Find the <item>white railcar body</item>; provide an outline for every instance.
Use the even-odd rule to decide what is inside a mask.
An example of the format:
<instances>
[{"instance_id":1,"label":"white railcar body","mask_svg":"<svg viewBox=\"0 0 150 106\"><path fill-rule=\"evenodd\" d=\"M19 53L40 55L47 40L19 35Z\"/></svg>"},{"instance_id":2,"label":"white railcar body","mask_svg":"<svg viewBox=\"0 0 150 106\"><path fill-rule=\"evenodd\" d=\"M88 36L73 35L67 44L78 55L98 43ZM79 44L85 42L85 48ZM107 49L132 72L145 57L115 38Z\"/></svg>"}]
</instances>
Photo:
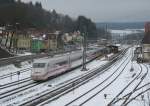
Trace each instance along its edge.
<instances>
[{"instance_id":1,"label":"white railcar body","mask_svg":"<svg viewBox=\"0 0 150 106\"><path fill-rule=\"evenodd\" d=\"M33 64L33 70L32 68L31 78L36 81L39 81L46 80L50 77L56 76L57 75L63 73L71 68L71 64L72 62L77 60L81 58L82 58L82 51L78 51L78 52L69 53L65 55L58 57L53 58L41 59L35 60ZM98 52L98 50L90 50L92 51L87 51L87 56L90 56L91 55L93 59L93 53Z\"/></svg>"},{"instance_id":2,"label":"white railcar body","mask_svg":"<svg viewBox=\"0 0 150 106\"><path fill-rule=\"evenodd\" d=\"M82 57L82 53L81 52L77 52L75 53L70 53L64 56L59 57L55 58L47 59L39 59L34 61L33 65L32 74L31 72L31 77L32 79L37 81L40 80L45 80L49 78L50 77L55 76L59 74L63 73L67 70L71 68L69 67L72 65L70 65L72 61L74 61Z\"/></svg>"}]
</instances>

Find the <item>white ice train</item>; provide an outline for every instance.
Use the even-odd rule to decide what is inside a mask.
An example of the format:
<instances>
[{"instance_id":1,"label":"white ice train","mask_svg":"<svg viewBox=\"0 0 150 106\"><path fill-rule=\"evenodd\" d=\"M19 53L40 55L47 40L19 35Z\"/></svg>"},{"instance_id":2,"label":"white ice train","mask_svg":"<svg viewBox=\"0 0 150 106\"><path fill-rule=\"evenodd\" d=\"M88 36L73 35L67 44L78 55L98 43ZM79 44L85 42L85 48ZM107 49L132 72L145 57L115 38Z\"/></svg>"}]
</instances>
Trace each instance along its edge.
<instances>
[{"instance_id":1,"label":"white ice train","mask_svg":"<svg viewBox=\"0 0 150 106\"><path fill-rule=\"evenodd\" d=\"M81 58L82 58L82 52L80 51L72 53L59 57L55 58L39 59L34 61L33 66L32 72L31 74L31 78L36 81L40 81L44 80L43 81L48 79L50 77L55 76L59 74L63 73L68 70L72 67L71 64L72 62ZM94 50L91 51L87 53L88 55L86 56L89 56L96 52L98 52L98 50L96 50L92 51Z\"/></svg>"}]
</instances>

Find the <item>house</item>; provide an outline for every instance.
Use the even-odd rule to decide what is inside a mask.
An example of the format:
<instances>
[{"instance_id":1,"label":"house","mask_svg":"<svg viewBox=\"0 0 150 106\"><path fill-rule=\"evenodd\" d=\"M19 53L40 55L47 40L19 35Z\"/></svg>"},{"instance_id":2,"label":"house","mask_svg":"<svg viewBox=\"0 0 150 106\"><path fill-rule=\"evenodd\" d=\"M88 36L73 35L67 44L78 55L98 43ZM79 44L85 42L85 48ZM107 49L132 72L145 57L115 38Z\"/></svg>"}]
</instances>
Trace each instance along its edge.
<instances>
[{"instance_id":1,"label":"house","mask_svg":"<svg viewBox=\"0 0 150 106\"><path fill-rule=\"evenodd\" d=\"M66 33L63 35L63 39L65 43L69 42L73 40L73 37L68 33Z\"/></svg>"},{"instance_id":2,"label":"house","mask_svg":"<svg viewBox=\"0 0 150 106\"><path fill-rule=\"evenodd\" d=\"M29 51L31 47L31 38L27 36L22 35L18 35L20 36L17 36L17 38L15 38L17 42L17 49L20 50L25 50Z\"/></svg>"},{"instance_id":3,"label":"house","mask_svg":"<svg viewBox=\"0 0 150 106\"><path fill-rule=\"evenodd\" d=\"M144 37L142 41L143 45L142 46L142 50L143 58L144 60L149 62L150 60L150 22L149 22L145 24L145 33Z\"/></svg>"},{"instance_id":4,"label":"house","mask_svg":"<svg viewBox=\"0 0 150 106\"><path fill-rule=\"evenodd\" d=\"M143 39L142 51L143 55L143 59L146 61L150 61L150 35L145 35Z\"/></svg>"},{"instance_id":5,"label":"house","mask_svg":"<svg viewBox=\"0 0 150 106\"><path fill-rule=\"evenodd\" d=\"M57 50L58 42L57 43L58 34L56 33L48 33L46 34L48 39L47 40L47 45L49 46L47 46L49 50Z\"/></svg>"},{"instance_id":6,"label":"house","mask_svg":"<svg viewBox=\"0 0 150 106\"><path fill-rule=\"evenodd\" d=\"M145 23L145 33L150 33L150 22L146 22L148 23Z\"/></svg>"}]
</instances>

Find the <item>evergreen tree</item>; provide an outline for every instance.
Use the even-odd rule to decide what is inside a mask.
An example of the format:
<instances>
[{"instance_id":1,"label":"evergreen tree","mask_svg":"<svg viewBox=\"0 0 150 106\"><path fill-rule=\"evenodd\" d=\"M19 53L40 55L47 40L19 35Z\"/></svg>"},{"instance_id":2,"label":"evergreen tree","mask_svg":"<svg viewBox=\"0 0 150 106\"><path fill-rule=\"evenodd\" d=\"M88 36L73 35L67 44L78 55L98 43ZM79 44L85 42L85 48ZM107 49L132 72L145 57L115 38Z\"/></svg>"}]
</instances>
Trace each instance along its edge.
<instances>
[{"instance_id":1,"label":"evergreen tree","mask_svg":"<svg viewBox=\"0 0 150 106\"><path fill-rule=\"evenodd\" d=\"M78 30L83 33L87 33L88 38L93 39L97 39L97 31L95 23L94 23L89 19L83 16L80 16L76 19L78 20L74 20L67 15L58 14L54 9L52 12L44 10L40 2L36 2L35 4L32 4L32 2L30 2L26 4L22 2L20 1L22 0L15 1L17 0L0 0L0 25L3 26L7 24L13 25L15 30L16 26L16 23L19 23L19 27L23 29L32 28L34 28L40 30L54 31L59 30L63 32L68 32L68 33L76 31L78 31Z\"/></svg>"}]
</instances>

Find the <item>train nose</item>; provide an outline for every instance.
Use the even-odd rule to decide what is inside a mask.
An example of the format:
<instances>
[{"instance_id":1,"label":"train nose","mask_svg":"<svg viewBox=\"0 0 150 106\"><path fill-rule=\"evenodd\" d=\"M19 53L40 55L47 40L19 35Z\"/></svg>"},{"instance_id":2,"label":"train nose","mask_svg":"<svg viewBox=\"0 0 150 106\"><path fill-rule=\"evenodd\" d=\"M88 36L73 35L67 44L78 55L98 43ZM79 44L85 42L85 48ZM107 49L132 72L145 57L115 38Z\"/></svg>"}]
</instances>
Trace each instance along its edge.
<instances>
[{"instance_id":1,"label":"train nose","mask_svg":"<svg viewBox=\"0 0 150 106\"><path fill-rule=\"evenodd\" d=\"M31 76L32 80L37 80L38 78L38 76L32 75Z\"/></svg>"},{"instance_id":2,"label":"train nose","mask_svg":"<svg viewBox=\"0 0 150 106\"><path fill-rule=\"evenodd\" d=\"M40 75L31 75L32 80L39 81L45 80L45 77Z\"/></svg>"},{"instance_id":3,"label":"train nose","mask_svg":"<svg viewBox=\"0 0 150 106\"><path fill-rule=\"evenodd\" d=\"M39 81L45 80L46 79L46 75L41 69L40 71L38 70L39 71L34 71L31 75L32 80Z\"/></svg>"}]
</instances>

